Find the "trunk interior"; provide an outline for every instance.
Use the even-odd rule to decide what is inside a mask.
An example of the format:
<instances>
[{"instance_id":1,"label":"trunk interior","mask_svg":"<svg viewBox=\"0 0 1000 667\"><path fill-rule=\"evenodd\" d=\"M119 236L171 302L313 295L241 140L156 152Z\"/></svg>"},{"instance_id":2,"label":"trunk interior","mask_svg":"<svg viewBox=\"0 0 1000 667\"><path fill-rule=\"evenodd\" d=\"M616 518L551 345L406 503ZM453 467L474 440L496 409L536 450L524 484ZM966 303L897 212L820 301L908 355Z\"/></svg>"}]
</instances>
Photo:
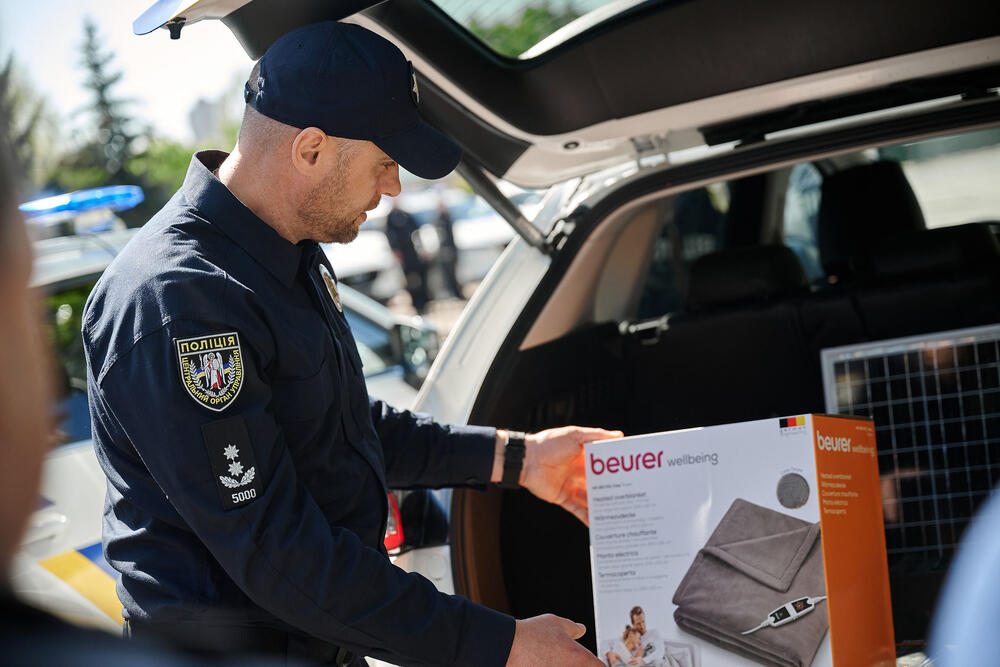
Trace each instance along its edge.
<instances>
[{"instance_id":1,"label":"trunk interior","mask_svg":"<svg viewBox=\"0 0 1000 667\"><path fill-rule=\"evenodd\" d=\"M822 202L816 212L824 270L839 272L839 284L809 287L785 230L787 246L760 241L776 213L767 206L776 184L782 193L800 175L774 171L728 183L728 210L722 213L707 206L710 187L682 193L648 204L621 224L617 242L627 242L625 230L650 220L647 258L630 257L640 281L647 278L642 293L620 296L639 317L595 318L543 343L512 348L495 362L470 421L531 432L569 424L621 429L628 435L813 412L826 412L820 351L832 347L1000 323L1000 254L996 223L985 220L943 229L927 229L921 209L899 165L885 159L823 171ZM586 647L595 649L588 529L567 513L528 494L491 488L488 492L457 491L452 498L453 564L457 593L522 618L550 612L587 624ZM915 557L898 549L886 530L897 643L923 641L950 557ZM967 465L971 470L1000 451L1000 430L975 442L966 436ZM676 248L680 240L702 241L708 230L721 240L696 260ZM649 294L659 272L683 298L683 307L665 310L670 290ZM900 462L880 454L880 475L893 479ZM604 257L604 273L615 254L612 246ZM590 300L601 299L602 286L593 286ZM900 495L915 493L903 480ZM1000 429L1000 423L984 421L984 428ZM822 230L833 227L842 233L832 236ZM674 312L669 318L651 316L658 312ZM978 503L970 502L965 523ZM935 442L927 442L927 454L932 456Z\"/></svg>"}]
</instances>

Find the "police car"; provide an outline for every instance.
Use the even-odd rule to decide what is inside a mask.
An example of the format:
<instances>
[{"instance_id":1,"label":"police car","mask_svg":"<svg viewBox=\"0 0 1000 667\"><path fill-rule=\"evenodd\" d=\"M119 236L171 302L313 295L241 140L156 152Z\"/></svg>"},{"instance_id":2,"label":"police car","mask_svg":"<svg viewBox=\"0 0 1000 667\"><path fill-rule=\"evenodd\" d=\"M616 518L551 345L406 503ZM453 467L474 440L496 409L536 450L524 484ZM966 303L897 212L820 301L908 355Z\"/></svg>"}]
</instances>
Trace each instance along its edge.
<instances>
[{"instance_id":1,"label":"police car","mask_svg":"<svg viewBox=\"0 0 1000 667\"><path fill-rule=\"evenodd\" d=\"M114 213L135 207L144 200L145 194L139 186L129 185L112 185L50 196L20 204L19 209L27 224L30 236L36 240L58 237L124 230L127 225Z\"/></svg>"},{"instance_id":2,"label":"police car","mask_svg":"<svg viewBox=\"0 0 1000 667\"><path fill-rule=\"evenodd\" d=\"M45 236L34 242L33 286L42 294L53 350L56 356L56 395L55 416L58 426L56 446L46 460L38 509L32 516L13 570L13 587L22 597L71 621L116 632L121 632L121 605L115 593L116 572L104 560L101 545L101 519L106 482L92 448L80 319L86 298L101 273L138 230L121 228L103 232ZM340 290L345 313L352 326L371 393L403 407L412 402L439 348L438 333L421 319L397 315L347 286ZM49 198L21 206L39 219L77 220L83 211L94 219L109 216L107 187L102 191ZM397 520L386 538L387 547L398 552L404 539Z\"/></svg>"},{"instance_id":3,"label":"police car","mask_svg":"<svg viewBox=\"0 0 1000 667\"><path fill-rule=\"evenodd\" d=\"M266 0L157 3L133 24L137 33L166 28L176 38L204 19L222 19L251 56L258 57L278 35L310 21L344 17L398 42L417 70L423 115L467 150L460 172L518 233L472 299L432 367L415 404L443 421L481 423L526 430L578 422L636 433L827 410L874 415L878 429L895 626L901 654L922 646L938 591L965 526L1000 474L997 344L1000 251L997 246L1000 107L1000 4L979 0L948 3L914 0L743 3L735 0L616 2L588 11L520 54L498 52L463 28L486 4L417 0L386 2L301 0L292 11ZM549 611L593 625L587 532L574 518L521 492L432 492L402 527L414 548L396 561L427 575L441 587L522 618ZM495 186L498 179L549 191L531 221ZM529 3L504 3L513 15Z\"/></svg>"}]
</instances>

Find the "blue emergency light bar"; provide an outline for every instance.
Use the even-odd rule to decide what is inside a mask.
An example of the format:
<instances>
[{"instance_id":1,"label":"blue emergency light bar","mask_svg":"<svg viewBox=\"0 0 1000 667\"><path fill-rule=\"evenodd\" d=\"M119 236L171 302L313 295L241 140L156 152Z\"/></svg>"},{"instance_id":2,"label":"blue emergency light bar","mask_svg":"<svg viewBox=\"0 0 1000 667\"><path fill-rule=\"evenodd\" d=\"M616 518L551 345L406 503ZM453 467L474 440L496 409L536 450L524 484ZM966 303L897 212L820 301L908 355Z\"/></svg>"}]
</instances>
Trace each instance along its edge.
<instances>
[{"instance_id":1,"label":"blue emergency light bar","mask_svg":"<svg viewBox=\"0 0 1000 667\"><path fill-rule=\"evenodd\" d=\"M121 211L133 208L144 200L144 193L141 187L133 185L116 185L82 190L44 198L21 204L19 209L27 219L58 213L73 213L101 209L107 209L113 211Z\"/></svg>"}]
</instances>

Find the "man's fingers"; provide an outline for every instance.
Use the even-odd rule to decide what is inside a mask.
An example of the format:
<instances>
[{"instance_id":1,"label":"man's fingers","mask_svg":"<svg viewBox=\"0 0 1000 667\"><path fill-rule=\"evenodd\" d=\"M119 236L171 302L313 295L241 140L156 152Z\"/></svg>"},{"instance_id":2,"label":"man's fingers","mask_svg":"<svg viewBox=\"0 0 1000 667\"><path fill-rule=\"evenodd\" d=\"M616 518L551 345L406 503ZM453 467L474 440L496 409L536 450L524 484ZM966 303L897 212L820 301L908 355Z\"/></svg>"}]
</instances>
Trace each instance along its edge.
<instances>
[{"instance_id":1,"label":"man's fingers","mask_svg":"<svg viewBox=\"0 0 1000 667\"><path fill-rule=\"evenodd\" d=\"M554 616L555 619L563 630L568 635L573 639L578 639L584 635L586 631L586 627L584 625L562 617Z\"/></svg>"},{"instance_id":2,"label":"man's fingers","mask_svg":"<svg viewBox=\"0 0 1000 667\"><path fill-rule=\"evenodd\" d=\"M611 431L599 428L589 427L576 427L579 435L586 441L613 439L625 437L623 431L619 430Z\"/></svg>"}]
</instances>

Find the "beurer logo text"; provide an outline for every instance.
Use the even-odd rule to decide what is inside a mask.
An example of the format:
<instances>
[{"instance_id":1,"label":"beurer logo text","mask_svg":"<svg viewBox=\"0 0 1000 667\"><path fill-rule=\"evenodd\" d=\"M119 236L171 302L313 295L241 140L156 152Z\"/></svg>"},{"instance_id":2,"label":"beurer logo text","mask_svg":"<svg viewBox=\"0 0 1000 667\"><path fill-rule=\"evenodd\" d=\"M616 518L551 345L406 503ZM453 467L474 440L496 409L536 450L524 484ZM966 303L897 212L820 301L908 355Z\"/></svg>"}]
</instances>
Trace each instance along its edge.
<instances>
[{"instance_id":1,"label":"beurer logo text","mask_svg":"<svg viewBox=\"0 0 1000 667\"><path fill-rule=\"evenodd\" d=\"M649 452L619 456L609 456L606 460L590 455L590 467L594 475L600 475L606 472L610 473L625 472L641 469L652 469L662 467L663 451L657 453Z\"/></svg>"},{"instance_id":2,"label":"beurer logo text","mask_svg":"<svg viewBox=\"0 0 1000 667\"><path fill-rule=\"evenodd\" d=\"M816 430L816 437L817 447L821 450L849 453L851 450L851 438L845 437L823 436Z\"/></svg>"}]
</instances>

